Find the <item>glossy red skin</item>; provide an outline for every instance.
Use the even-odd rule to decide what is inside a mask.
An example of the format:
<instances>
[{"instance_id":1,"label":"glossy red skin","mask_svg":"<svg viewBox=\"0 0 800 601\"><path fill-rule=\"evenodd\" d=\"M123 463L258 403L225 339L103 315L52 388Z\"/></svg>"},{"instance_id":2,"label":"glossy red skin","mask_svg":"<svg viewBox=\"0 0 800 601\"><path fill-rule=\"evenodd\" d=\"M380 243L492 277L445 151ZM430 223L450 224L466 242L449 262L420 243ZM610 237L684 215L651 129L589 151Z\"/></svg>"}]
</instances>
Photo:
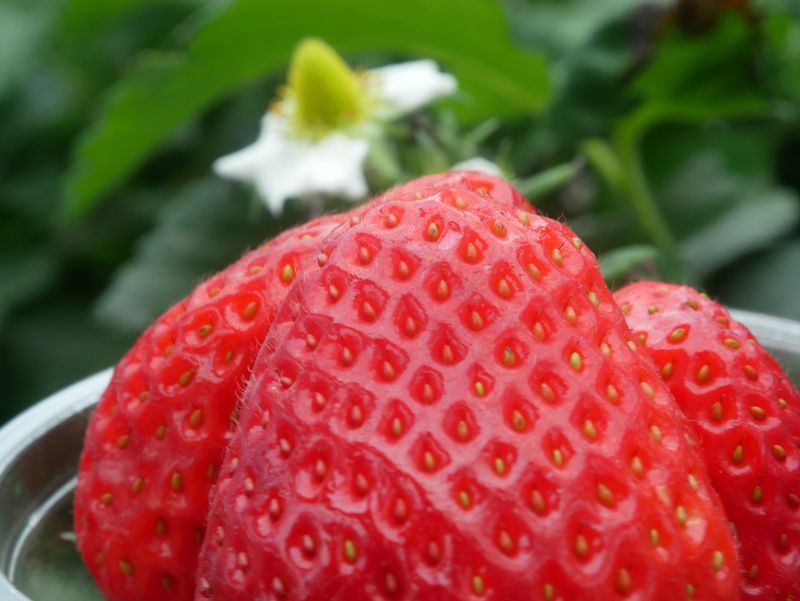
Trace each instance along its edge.
<instances>
[{"instance_id":1,"label":"glossy red skin","mask_svg":"<svg viewBox=\"0 0 800 601\"><path fill-rule=\"evenodd\" d=\"M194 570L205 527L209 488L235 425L230 419L261 344L292 281L306 258L315 256L321 239L350 215L326 217L294 229L269 242L199 286L189 297L166 312L143 334L118 365L86 432L75 501L75 525L79 550L106 599L124 601L168 599L172 601L192 599L194 587ZM418 191L444 185L451 189L476 190L496 202L532 212L527 202L504 180L474 172L452 172L437 176L428 176L397 188L396 196L416 197ZM251 319L243 318L241 313L252 300L259 306ZM181 487L176 491L171 485L173 472L181 473ZM190 421L197 408L204 412L197 428ZM211 333L201 336L198 329L207 323L216 325ZM180 376L189 371L194 372L186 386L180 385ZM155 438L155 430L162 424L167 426L163 439ZM155 531L159 517L168 527L162 535ZM143 478L140 494L131 490L136 478ZM122 571L120 561L131 565L131 574ZM288 278L282 271L287 264L293 269ZM145 390L148 396L144 403L136 398ZM230 362L223 361L229 349L234 354ZM111 492L111 505L106 505L102 499ZM128 435L123 449L117 444ZM216 287L221 291L210 297Z\"/></svg>"},{"instance_id":2,"label":"glossy red skin","mask_svg":"<svg viewBox=\"0 0 800 601\"><path fill-rule=\"evenodd\" d=\"M282 234L203 283L149 327L120 362L89 423L80 463L74 520L79 550L102 592L109 600L191 599L194 588L194 569L205 528L209 490L232 432L231 417L257 353L277 311L306 256L315 256L320 240L340 223L342 216L324 218ZM181 473L179 486L173 489L172 480L174 473ZM163 518L166 529L161 535L157 531L157 521ZM141 491L133 490L137 479L142 478ZM156 434L162 424L166 428L161 439ZM206 324L213 328L203 336ZM292 273L283 271L288 264Z\"/></svg>"},{"instance_id":3,"label":"glossy red skin","mask_svg":"<svg viewBox=\"0 0 800 601\"><path fill-rule=\"evenodd\" d=\"M417 202L394 202L390 194L324 241L319 270L306 268L282 307L248 384L240 426L226 454L198 567L198 600L286 599L316 601L383 599L512 601L542 598L552 589L552 599L682 599L691 585L697 599L735 599L740 569L728 525L677 407L646 356L629 348L629 332L605 285L593 256L565 226L537 216L519 216L470 192L457 194L469 207L455 208L453 191L439 189ZM620 397L612 403L604 392L608 383L615 385ZM597 484L607 485L613 497L605 506ZM471 260L464 241L472 241L481 252ZM584 433L587 417L595 423L595 439ZM578 369L568 359L574 350L583 356ZM473 325L470 307L480 313L483 327ZM532 333L537 320L544 327L544 341ZM587 556L579 558L580 534L586 538ZM469 508L460 505L459 491L469 491ZM631 466L634 455L644 462L638 476ZM650 528L659 530L659 544L650 545ZM561 467L554 466L555 447L564 453ZM531 262L542 275L534 279L525 268ZM542 382L553 388L554 400L547 401ZM723 555L718 572L713 567L715 550ZM484 383L484 396L476 394L475 378ZM542 496L542 505L532 501L534 487ZM459 419L467 425L465 438L459 434ZM404 279L400 258L411 268ZM660 427L660 443L649 427ZM355 551L348 560L348 539ZM689 522L678 524L685 510Z\"/></svg>"},{"instance_id":4,"label":"glossy red skin","mask_svg":"<svg viewBox=\"0 0 800 601\"><path fill-rule=\"evenodd\" d=\"M734 321L724 308L689 287L642 281L618 291L615 296L635 334L644 337L647 348L675 398L702 440L708 472L730 519L735 525L740 547L743 598L757 600L800 599L800 417L800 396L780 367L743 324ZM707 379L697 376L704 365L710 365ZM737 464L734 452L740 444L744 453ZM683 328L686 334L672 338L676 328ZM761 498L757 501L753 491L760 486Z\"/></svg>"}]
</instances>

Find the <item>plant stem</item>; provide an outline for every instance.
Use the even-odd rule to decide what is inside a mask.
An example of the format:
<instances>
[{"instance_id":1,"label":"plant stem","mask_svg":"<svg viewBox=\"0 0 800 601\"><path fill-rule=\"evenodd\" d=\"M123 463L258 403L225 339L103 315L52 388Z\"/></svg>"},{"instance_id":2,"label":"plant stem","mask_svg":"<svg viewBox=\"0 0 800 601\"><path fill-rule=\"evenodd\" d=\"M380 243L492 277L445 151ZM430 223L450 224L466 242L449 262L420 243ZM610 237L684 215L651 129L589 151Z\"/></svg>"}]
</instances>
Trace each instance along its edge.
<instances>
[{"instance_id":1,"label":"plant stem","mask_svg":"<svg viewBox=\"0 0 800 601\"><path fill-rule=\"evenodd\" d=\"M573 178L580 168L581 160L573 160L572 162L557 165L535 175L521 181L516 184L517 189L530 200L543 196L561 187L566 183Z\"/></svg>"}]
</instances>

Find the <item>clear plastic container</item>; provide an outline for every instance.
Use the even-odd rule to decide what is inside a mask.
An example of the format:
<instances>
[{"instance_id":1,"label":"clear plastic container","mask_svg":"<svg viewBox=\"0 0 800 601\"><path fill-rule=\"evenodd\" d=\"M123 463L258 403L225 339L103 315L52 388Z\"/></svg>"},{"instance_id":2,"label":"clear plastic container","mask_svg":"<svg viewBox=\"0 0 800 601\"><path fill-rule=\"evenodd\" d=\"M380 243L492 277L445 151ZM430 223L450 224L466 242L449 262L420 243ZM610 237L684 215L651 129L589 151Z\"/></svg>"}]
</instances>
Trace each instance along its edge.
<instances>
[{"instance_id":1,"label":"clear plastic container","mask_svg":"<svg viewBox=\"0 0 800 601\"><path fill-rule=\"evenodd\" d=\"M93 601L102 599L80 559L75 547L71 511L76 469L88 416L111 376L111 370L107 370L66 388L24 412L0 430L0 601ZM745 323L779 361L796 385L800 385L800 323L745 311L733 311L735 318Z\"/></svg>"}]
</instances>

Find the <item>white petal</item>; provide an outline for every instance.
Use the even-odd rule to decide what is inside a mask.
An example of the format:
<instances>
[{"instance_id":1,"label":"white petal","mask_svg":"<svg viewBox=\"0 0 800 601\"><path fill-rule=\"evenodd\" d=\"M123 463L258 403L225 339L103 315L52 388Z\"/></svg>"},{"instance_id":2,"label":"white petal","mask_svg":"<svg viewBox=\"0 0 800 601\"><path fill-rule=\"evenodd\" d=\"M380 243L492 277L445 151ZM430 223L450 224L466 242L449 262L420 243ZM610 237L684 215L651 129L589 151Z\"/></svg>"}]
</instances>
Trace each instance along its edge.
<instances>
[{"instance_id":1,"label":"white petal","mask_svg":"<svg viewBox=\"0 0 800 601\"><path fill-rule=\"evenodd\" d=\"M457 90L457 81L453 75L439 71L437 63L431 60L420 60L390 65L369 71L379 98L387 104L390 110L395 116L413 111L440 97L452 94Z\"/></svg>"},{"instance_id":2,"label":"white petal","mask_svg":"<svg viewBox=\"0 0 800 601\"><path fill-rule=\"evenodd\" d=\"M316 141L309 141L291 138L286 135L287 124L283 116L269 113L262 121L261 134L255 143L239 151L221 158L214 163L214 171L223 177L254 183L259 193L272 213L280 213L287 198L318 193L332 194L351 199L358 199L366 196L368 191L363 172L363 163L368 151L369 141L336 133Z\"/></svg>"},{"instance_id":3,"label":"white petal","mask_svg":"<svg viewBox=\"0 0 800 601\"><path fill-rule=\"evenodd\" d=\"M454 164L449 171L475 171L498 177L503 177L504 175L500 167L494 163L482 157L476 157Z\"/></svg>"}]
</instances>

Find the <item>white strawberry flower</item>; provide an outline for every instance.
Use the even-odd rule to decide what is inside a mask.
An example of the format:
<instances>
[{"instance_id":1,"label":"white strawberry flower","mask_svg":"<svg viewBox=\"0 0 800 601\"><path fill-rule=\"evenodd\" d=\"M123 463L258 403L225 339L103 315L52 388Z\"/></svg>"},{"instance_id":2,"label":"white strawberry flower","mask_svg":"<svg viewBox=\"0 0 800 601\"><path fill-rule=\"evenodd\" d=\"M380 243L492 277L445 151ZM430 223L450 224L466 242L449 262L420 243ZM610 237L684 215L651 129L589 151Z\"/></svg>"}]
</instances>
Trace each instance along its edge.
<instances>
[{"instance_id":1,"label":"white strawberry flower","mask_svg":"<svg viewBox=\"0 0 800 601\"><path fill-rule=\"evenodd\" d=\"M293 56L289 73L289 82L281 98L261 120L260 134L253 144L215 161L213 169L220 176L253 184L272 214L280 214L287 198L329 194L353 200L364 198L369 193L362 169L372 140L381 134L381 123L414 111L436 99L456 92L457 82L452 75L441 72L433 60L420 60L359 72L352 71L335 51L320 40L308 39L299 44Z\"/></svg>"}]
</instances>

